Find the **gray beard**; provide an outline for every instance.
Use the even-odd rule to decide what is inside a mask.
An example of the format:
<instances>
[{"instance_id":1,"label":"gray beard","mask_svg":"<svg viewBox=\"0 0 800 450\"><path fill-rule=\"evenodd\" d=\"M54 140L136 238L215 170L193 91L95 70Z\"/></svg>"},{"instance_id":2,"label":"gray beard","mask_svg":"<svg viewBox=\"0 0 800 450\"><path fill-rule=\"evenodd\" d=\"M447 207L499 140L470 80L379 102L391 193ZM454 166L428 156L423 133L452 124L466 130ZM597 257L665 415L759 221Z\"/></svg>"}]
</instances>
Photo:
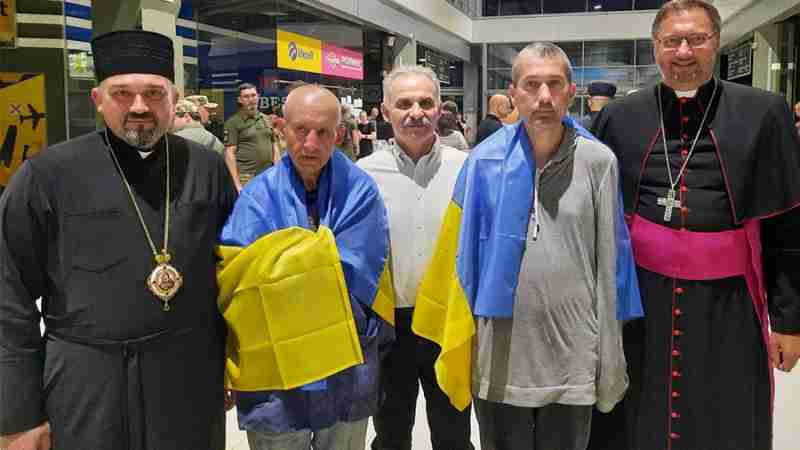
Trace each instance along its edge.
<instances>
[{"instance_id":1,"label":"gray beard","mask_svg":"<svg viewBox=\"0 0 800 450\"><path fill-rule=\"evenodd\" d=\"M152 147L161 136L156 137L155 133L157 128L152 130L134 129L130 129L126 130L124 137L125 142L136 148L145 149Z\"/></svg>"}]
</instances>

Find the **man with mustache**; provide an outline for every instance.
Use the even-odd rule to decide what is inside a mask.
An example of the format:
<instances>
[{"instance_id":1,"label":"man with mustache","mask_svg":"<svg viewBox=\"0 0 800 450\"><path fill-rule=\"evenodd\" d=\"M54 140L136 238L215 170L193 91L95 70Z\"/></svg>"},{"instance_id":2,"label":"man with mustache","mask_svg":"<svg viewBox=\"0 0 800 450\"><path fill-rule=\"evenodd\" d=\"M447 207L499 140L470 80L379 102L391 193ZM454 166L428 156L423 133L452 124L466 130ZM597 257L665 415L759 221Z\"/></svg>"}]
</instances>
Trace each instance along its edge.
<instances>
[{"instance_id":1,"label":"man with mustache","mask_svg":"<svg viewBox=\"0 0 800 450\"><path fill-rule=\"evenodd\" d=\"M146 31L119 31L97 37L91 42L98 85L90 94L107 127L54 146L24 164L0 198L0 398L0 448L11 450L84 449L215 449L224 448L223 376L225 327L216 305L214 244L237 195L220 154L167 132L173 120L177 92L174 84L173 42L166 36ZM44 322L45 336L40 335L40 318ZM41 314L35 302L41 297Z\"/></svg>"},{"instance_id":2,"label":"man with mustache","mask_svg":"<svg viewBox=\"0 0 800 450\"><path fill-rule=\"evenodd\" d=\"M716 7L703 0L673 0L662 5L651 28L655 56L663 81L608 105L595 120L596 135L614 150L620 162L625 208L629 218L645 317L625 325L624 341L632 382L618 420L593 427L592 448L604 449L745 450L772 448L772 370L792 371L800 355L800 207L800 155L791 110L782 96L714 78L714 64L719 53L721 19Z\"/></svg>"},{"instance_id":3,"label":"man with mustache","mask_svg":"<svg viewBox=\"0 0 800 450\"><path fill-rule=\"evenodd\" d=\"M267 115L258 110L259 96L256 86L249 83L243 83L239 88L238 102L241 109L226 121L223 143L225 147L225 160L238 191L255 176L272 166L280 157L277 132L273 127L272 122Z\"/></svg>"},{"instance_id":4,"label":"man with mustache","mask_svg":"<svg viewBox=\"0 0 800 450\"><path fill-rule=\"evenodd\" d=\"M385 401L374 419L376 437L372 444L373 450L410 450L420 381L425 395L433 450L465 450L473 448L470 441L470 408L460 411L453 407L438 385L433 366L439 352L437 345L415 335L410 328L419 282L430 261L437 235L459 171L467 155L455 149L441 145L435 131L441 112L440 84L438 78L430 69L418 66L400 66L384 78L382 111L392 124L395 142L387 151L377 152L357 163L377 181L389 218L393 277L396 296L395 322L396 340L382 364L381 378Z\"/></svg>"}]
</instances>

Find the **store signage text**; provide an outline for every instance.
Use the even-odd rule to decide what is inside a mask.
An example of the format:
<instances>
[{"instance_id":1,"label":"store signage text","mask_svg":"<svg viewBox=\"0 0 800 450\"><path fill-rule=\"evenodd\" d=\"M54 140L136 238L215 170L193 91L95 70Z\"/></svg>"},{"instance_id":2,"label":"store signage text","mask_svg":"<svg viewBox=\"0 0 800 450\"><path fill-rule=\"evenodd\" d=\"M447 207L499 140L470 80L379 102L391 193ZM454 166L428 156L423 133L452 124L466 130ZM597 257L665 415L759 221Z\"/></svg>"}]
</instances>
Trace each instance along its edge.
<instances>
[{"instance_id":1,"label":"store signage text","mask_svg":"<svg viewBox=\"0 0 800 450\"><path fill-rule=\"evenodd\" d=\"M277 64L279 68L309 72L351 79L363 80L363 55L358 52L336 46L326 42L306 36L278 29L277 34L278 41L277 52Z\"/></svg>"}]
</instances>

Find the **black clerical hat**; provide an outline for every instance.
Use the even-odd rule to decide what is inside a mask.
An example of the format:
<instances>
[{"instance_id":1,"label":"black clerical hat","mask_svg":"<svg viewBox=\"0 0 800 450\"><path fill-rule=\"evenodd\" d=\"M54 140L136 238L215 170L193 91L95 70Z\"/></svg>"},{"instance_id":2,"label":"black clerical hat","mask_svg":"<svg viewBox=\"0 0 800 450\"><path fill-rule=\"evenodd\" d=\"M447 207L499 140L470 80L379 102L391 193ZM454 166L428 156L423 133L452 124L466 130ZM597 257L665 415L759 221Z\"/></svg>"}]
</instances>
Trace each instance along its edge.
<instances>
[{"instance_id":1,"label":"black clerical hat","mask_svg":"<svg viewBox=\"0 0 800 450\"><path fill-rule=\"evenodd\" d=\"M174 55L173 44L170 38L158 33L140 30L124 30L111 32L95 37L91 42L96 77L98 82L115 75L136 73L161 75L174 82Z\"/></svg>"},{"instance_id":2,"label":"black clerical hat","mask_svg":"<svg viewBox=\"0 0 800 450\"><path fill-rule=\"evenodd\" d=\"M588 88L588 92L589 96L602 96L612 98L615 96L617 89L615 85L611 83L602 81L594 81L589 84Z\"/></svg>"}]
</instances>

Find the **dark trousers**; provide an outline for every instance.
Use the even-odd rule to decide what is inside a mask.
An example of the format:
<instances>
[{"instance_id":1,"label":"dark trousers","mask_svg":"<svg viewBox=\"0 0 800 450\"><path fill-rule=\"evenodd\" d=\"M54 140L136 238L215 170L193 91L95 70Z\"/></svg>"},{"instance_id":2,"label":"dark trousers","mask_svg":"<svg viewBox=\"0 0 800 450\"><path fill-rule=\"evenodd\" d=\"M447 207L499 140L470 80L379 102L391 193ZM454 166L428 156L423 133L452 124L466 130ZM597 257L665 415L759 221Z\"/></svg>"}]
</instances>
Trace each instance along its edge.
<instances>
[{"instance_id":1,"label":"dark trousers","mask_svg":"<svg viewBox=\"0 0 800 450\"><path fill-rule=\"evenodd\" d=\"M432 450L473 450L470 440L470 407L460 412L450 404L449 400L437 384L433 366L440 350L436 344L413 334L410 327L414 308L397 308L395 312L395 326L396 340L381 366L381 383L385 398L380 409L373 419L376 437L372 444L372 450L410 450L411 446L416 404L420 382L423 388L430 431Z\"/></svg>"},{"instance_id":2,"label":"dark trousers","mask_svg":"<svg viewBox=\"0 0 800 450\"><path fill-rule=\"evenodd\" d=\"M475 398L474 403L479 424L482 450L586 450L588 443L592 418L592 406L577 406L552 404L537 408L520 407Z\"/></svg>"}]
</instances>

